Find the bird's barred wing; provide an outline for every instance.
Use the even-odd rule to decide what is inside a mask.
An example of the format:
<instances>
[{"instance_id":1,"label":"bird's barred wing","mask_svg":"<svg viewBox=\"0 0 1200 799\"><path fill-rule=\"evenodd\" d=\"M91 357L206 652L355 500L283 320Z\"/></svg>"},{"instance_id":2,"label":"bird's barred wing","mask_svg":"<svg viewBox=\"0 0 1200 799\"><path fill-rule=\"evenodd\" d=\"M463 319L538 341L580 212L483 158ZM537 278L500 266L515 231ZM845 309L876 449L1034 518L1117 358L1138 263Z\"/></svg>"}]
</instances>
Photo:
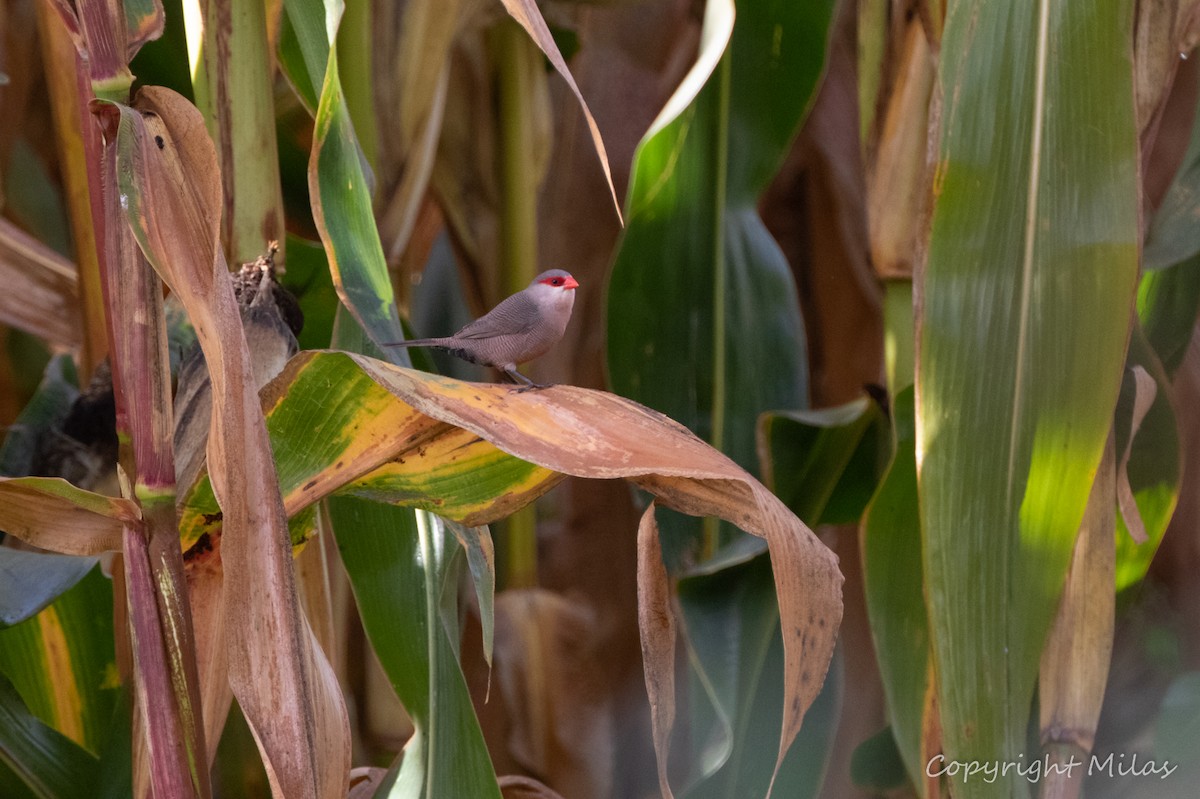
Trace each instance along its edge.
<instances>
[{"instance_id":1,"label":"bird's barred wing","mask_svg":"<svg viewBox=\"0 0 1200 799\"><path fill-rule=\"evenodd\" d=\"M534 302L522 294L516 294L505 299L485 315L463 327L454 337L458 339L484 339L504 335L519 335L531 331L537 324L540 318L540 313Z\"/></svg>"}]
</instances>

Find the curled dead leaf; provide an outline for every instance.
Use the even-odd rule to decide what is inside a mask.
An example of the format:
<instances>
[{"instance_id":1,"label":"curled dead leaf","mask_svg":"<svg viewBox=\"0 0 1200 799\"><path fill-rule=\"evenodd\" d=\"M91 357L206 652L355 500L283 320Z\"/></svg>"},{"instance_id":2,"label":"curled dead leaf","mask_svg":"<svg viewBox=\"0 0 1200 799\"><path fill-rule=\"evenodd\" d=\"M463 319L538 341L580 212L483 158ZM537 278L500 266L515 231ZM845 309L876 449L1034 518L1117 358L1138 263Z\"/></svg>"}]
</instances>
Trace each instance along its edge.
<instances>
[{"instance_id":1,"label":"curled dead leaf","mask_svg":"<svg viewBox=\"0 0 1200 799\"><path fill-rule=\"evenodd\" d=\"M501 0L510 15L524 28L564 79L579 103L586 119L592 137L593 143L607 182L618 218L623 223L620 200L616 191L606 150L597 124L559 50L535 0Z\"/></svg>"},{"instance_id":2,"label":"curled dead leaf","mask_svg":"<svg viewBox=\"0 0 1200 799\"><path fill-rule=\"evenodd\" d=\"M660 790L664 799L674 799L668 780L668 764L671 732L675 716L675 699L674 662L676 643L674 615L670 607L670 589L654 514L655 506L652 502L640 520L638 535L638 612L646 683L651 709L654 744L656 752Z\"/></svg>"},{"instance_id":3,"label":"curled dead leaf","mask_svg":"<svg viewBox=\"0 0 1200 799\"><path fill-rule=\"evenodd\" d=\"M1127 528L1134 541L1140 545L1148 540L1147 532L1135 499L1128 472L1128 466L1132 452L1134 439L1157 394L1157 385L1154 379L1143 366L1137 365L1132 368L1135 387L1135 396L1129 426L1129 433L1122 452L1118 454L1116 466L1116 484L1115 491L1118 505Z\"/></svg>"}]
</instances>

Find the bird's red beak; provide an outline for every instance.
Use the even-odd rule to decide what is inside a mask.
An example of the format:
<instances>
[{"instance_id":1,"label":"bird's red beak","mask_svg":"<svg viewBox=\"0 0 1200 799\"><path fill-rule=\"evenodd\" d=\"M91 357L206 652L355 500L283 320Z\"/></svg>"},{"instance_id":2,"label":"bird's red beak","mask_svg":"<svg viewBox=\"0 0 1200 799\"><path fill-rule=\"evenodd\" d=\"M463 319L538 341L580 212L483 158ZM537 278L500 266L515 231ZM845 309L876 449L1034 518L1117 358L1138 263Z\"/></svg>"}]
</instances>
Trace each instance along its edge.
<instances>
[{"instance_id":1,"label":"bird's red beak","mask_svg":"<svg viewBox=\"0 0 1200 799\"><path fill-rule=\"evenodd\" d=\"M579 283L572 277L568 276L565 280L565 282L562 287L565 290L579 288Z\"/></svg>"}]
</instances>

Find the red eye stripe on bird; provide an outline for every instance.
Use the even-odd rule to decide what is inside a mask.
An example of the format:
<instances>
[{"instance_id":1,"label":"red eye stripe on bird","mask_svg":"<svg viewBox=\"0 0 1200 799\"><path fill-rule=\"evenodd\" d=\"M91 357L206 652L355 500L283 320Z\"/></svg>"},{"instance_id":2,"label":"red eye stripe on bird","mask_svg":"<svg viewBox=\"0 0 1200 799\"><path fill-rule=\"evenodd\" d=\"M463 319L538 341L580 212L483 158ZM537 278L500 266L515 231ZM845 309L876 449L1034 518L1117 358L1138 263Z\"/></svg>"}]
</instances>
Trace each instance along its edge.
<instances>
[{"instance_id":1,"label":"red eye stripe on bird","mask_svg":"<svg viewBox=\"0 0 1200 799\"><path fill-rule=\"evenodd\" d=\"M508 297L486 314L449 337L429 338L390 343L385 346L412 347L431 347L444 350L466 361L499 369L515 382L524 383L526 388L540 387L516 370L516 366L539 357L561 340L570 319L577 282L567 271L555 269L538 274L527 288Z\"/></svg>"},{"instance_id":2,"label":"red eye stripe on bird","mask_svg":"<svg viewBox=\"0 0 1200 799\"><path fill-rule=\"evenodd\" d=\"M573 289L578 287L578 282L569 274L561 270L551 270L540 275L533 282L566 289Z\"/></svg>"}]
</instances>

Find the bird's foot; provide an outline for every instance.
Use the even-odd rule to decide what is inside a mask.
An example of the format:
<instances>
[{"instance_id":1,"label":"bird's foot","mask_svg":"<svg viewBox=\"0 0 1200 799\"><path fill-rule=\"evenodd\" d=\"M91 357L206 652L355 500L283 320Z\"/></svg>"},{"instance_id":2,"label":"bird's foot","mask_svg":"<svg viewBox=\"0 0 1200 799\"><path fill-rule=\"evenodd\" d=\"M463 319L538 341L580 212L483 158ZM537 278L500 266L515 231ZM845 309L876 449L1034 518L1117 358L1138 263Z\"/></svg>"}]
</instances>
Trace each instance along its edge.
<instances>
[{"instance_id":1,"label":"bird's foot","mask_svg":"<svg viewBox=\"0 0 1200 799\"><path fill-rule=\"evenodd\" d=\"M550 386L537 383L519 372L514 368L502 368L501 371L511 380L515 383L521 384L515 393L524 393L531 390L546 388Z\"/></svg>"},{"instance_id":2,"label":"bird's foot","mask_svg":"<svg viewBox=\"0 0 1200 799\"><path fill-rule=\"evenodd\" d=\"M546 389L552 387L553 384L546 384L532 383L517 387L514 393L525 393L531 391Z\"/></svg>"}]
</instances>

